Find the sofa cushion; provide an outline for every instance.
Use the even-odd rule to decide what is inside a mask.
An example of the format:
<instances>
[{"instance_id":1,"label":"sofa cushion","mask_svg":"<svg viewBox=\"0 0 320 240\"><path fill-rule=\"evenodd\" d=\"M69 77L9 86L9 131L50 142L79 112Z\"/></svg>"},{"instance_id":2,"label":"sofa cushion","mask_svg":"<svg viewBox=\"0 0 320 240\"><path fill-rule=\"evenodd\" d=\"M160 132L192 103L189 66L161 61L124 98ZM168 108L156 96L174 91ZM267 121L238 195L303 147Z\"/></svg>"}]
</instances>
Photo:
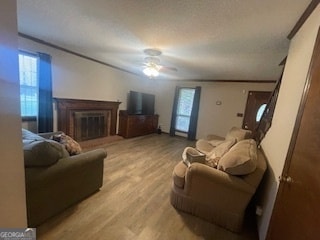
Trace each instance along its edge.
<instances>
[{"instance_id":1,"label":"sofa cushion","mask_svg":"<svg viewBox=\"0 0 320 240\"><path fill-rule=\"evenodd\" d=\"M220 144L216 147L210 152L206 155L206 164L212 167L217 167L217 165L219 161L230 149L236 142L236 140L234 137L233 139L222 141L224 142Z\"/></svg>"},{"instance_id":2,"label":"sofa cushion","mask_svg":"<svg viewBox=\"0 0 320 240\"><path fill-rule=\"evenodd\" d=\"M256 169L257 163L257 149L256 142L252 139L247 139L239 142L232 147L220 160L218 164L218 169L226 172L232 175L244 175L248 174L252 172Z\"/></svg>"},{"instance_id":3,"label":"sofa cushion","mask_svg":"<svg viewBox=\"0 0 320 240\"><path fill-rule=\"evenodd\" d=\"M215 147L221 144L225 141L225 139L221 140L222 139L212 139L214 140L210 140L208 141L210 145L213 145L211 146Z\"/></svg>"},{"instance_id":4,"label":"sofa cushion","mask_svg":"<svg viewBox=\"0 0 320 240\"><path fill-rule=\"evenodd\" d=\"M196 144L195 148L199 151L205 154L207 154L216 146L211 145L207 140L203 139L199 139L198 141L197 139L195 146Z\"/></svg>"},{"instance_id":5,"label":"sofa cushion","mask_svg":"<svg viewBox=\"0 0 320 240\"><path fill-rule=\"evenodd\" d=\"M62 158L67 157L70 155L68 153L62 145L52 140L30 140L24 139L23 141L24 159L25 167L44 167L52 165Z\"/></svg>"},{"instance_id":6,"label":"sofa cushion","mask_svg":"<svg viewBox=\"0 0 320 240\"><path fill-rule=\"evenodd\" d=\"M82 151L81 147L78 142L77 142L69 136L63 133L60 134L51 136L53 137L51 138L56 141L65 146L66 150L68 151L70 155L76 155L81 153Z\"/></svg>"},{"instance_id":7,"label":"sofa cushion","mask_svg":"<svg viewBox=\"0 0 320 240\"><path fill-rule=\"evenodd\" d=\"M232 127L227 134L225 139L228 140L235 138L237 141L238 142L242 140L251 138L252 134L253 133L249 130L242 129L237 127Z\"/></svg>"}]
</instances>

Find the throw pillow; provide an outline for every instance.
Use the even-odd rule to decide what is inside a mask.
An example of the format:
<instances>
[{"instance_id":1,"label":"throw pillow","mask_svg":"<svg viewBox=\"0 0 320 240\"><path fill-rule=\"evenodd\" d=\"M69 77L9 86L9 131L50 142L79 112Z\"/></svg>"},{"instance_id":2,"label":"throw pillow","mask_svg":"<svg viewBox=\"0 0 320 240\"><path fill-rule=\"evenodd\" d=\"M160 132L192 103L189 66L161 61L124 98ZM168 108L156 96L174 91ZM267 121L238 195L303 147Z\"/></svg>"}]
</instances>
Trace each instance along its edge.
<instances>
[{"instance_id":1,"label":"throw pillow","mask_svg":"<svg viewBox=\"0 0 320 240\"><path fill-rule=\"evenodd\" d=\"M211 152L207 154L206 159L206 164L212 167L217 167L219 161L229 150L236 142L236 139L234 138L229 140L224 141L212 150Z\"/></svg>"},{"instance_id":2,"label":"throw pillow","mask_svg":"<svg viewBox=\"0 0 320 240\"><path fill-rule=\"evenodd\" d=\"M242 140L251 138L252 132L249 130L242 129L237 127L232 127L229 132L228 132L226 136L226 140L227 140L235 138L237 141L238 142Z\"/></svg>"},{"instance_id":3,"label":"throw pillow","mask_svg":"<svg viewBox=\"0 0 320 240\"><path fill-rule=\"evenodd\" d=\"M69 136L63 133L62 134L54 135L53 134L52 139L56 141L65 146L66 150L68 151L70 155L76 155L81 153L82 151L80 144L73 139Z\"/></svg>"},{"instance_id":4,"label":"throw pillow","mask_svg":"<svg viewBox=\"0 0 320 240\"><path fill-rule=\"evenodd\" d=\"M252 139L247 139L239 142L232 147L220 160L218 164L218 169L226 172L232 175L244 175L248 174L252 172L256 169L257 163L257 149L256 142Z\"/></svg>"},{"instance_id":5,"label":"throw pillow","mask_svg":"<svg viewBox=\"0 0 320 240\"><path fill-rule=\"evenodd\" d=\"M67 151L66 151L62 145L54 141L50 140L29 140L25 139L23 141L24 159L25 167L46 167L52 165L62 158L70 156L69 155Z\"/></svg>"}]
</instances>

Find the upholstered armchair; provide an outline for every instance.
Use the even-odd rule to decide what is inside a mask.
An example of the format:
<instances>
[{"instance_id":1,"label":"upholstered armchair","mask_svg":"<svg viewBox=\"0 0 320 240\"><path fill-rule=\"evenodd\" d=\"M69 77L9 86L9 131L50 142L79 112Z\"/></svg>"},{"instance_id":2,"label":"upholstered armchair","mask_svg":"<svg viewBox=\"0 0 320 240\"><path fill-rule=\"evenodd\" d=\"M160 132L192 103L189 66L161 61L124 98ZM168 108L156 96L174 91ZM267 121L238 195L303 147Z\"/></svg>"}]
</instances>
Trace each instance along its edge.
<instances>
[{"instance_id":1,"label":"upholstered armchair","mask_svg":"<svg viewBox=\"0 0 320 240\"><path fill-rule=\"evenodd\" d=\"M177 164L173 171L173 181L170 199L171 203L175 208L199 217L214 223L232 231L237 232L241 230L246 209L256 190L262 178L267 166L265 157L261 151L256 146L254 140L250 139L238 142L220 159L216 168L197 162L186 164L182 161Z\"/></svg>"}]
</instances>

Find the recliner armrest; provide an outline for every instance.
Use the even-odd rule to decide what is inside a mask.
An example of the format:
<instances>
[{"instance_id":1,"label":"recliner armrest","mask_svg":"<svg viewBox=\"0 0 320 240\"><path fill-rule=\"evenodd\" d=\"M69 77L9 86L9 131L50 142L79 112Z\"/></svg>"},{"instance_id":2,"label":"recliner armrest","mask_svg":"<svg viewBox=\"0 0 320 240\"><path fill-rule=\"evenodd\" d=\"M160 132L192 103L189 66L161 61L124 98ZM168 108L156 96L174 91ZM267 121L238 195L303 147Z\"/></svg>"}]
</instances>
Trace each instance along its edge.
<instances>
[{"instance_id":1,"label":"recliner armrest","mask_svg":"<svg viewBox=\"0 0 320 240\"><path fill-rule=\"evenodd\" d=\"M244 181L241 177L233 176L220 170L211 167L204 164L196 163L192 163L187 170L186 175L186 182L188 182L186 187L191 187L199 181L207 181L209 184L218 185L219 187L228 188L231 190L245 191L244 192L252 193L256 190ZM189 183L190 180L190 185Z\"/></svg>"},{"instance_id":2,"label":"recliner armrest","mask_svg":"<svg viewBox=\"0 0 320 240\"><path fill-rule=\"evenodd\" d=\"M218 206L225 207L233 209L240 209L247 205L255 191L255 189L240 178L235 176L230 175L220 170L210 167L206 165L197 163L193 163L189 168L187 168L185 183L184 187L184 191L186 195L200 202L204 202L209 205L213 204ZM238 202L235 204L234 202Z\"/></svg>"}]
</instances>

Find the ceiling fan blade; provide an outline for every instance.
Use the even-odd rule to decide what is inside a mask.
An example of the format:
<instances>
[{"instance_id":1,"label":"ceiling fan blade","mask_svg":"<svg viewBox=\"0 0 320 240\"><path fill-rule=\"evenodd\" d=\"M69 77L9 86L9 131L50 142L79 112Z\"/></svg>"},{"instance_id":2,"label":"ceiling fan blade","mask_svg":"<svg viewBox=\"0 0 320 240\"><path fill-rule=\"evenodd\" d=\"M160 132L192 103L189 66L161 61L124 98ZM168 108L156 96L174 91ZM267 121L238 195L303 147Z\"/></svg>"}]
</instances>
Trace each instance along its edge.
<instances>
[{"instance_id":1,"label":"ceiling fan blade","mask_svg":"<svg viewBox=\"0 0 320 240\"><path fill-rule=\"evenodd\" d=\"M178 71L178 69L174 67L160 65L161 69L159 70L165 70L174 71Z\"/></svg>"}]
</instances>

